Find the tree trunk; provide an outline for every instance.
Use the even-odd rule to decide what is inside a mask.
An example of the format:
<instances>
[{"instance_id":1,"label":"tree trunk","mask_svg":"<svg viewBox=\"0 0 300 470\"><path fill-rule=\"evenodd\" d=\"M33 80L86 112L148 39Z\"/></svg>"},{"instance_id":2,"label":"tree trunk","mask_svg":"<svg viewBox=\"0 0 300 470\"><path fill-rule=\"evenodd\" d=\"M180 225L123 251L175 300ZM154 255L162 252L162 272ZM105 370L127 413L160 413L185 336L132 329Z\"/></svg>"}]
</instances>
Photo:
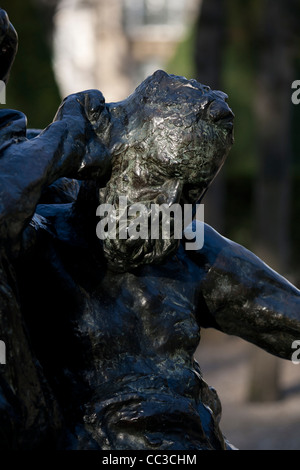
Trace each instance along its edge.
<instances>
[{"instance_id":1,"label":"tree trunk","mask_svg":"<svg viewBox=\"0 0 300 470\"><path fill-rule=\"evenodd\" d=\"M197 78L198 81L209 86L213 89L218 89L222 88L221 81L222 61L225 39L225 0L203 0L196 25L195 58ZM210 188L204 198L205 212L205 221L219 231L222 232L224 227L224 213L225 209L224 205L225 197L225 182L222 170L218 175Z\"/></svg>"},{"instance_id":2,"label":"tree trunk","mask_svg":"<svg viewBox=\"0 0 300 470\"><path fill-rule=\"evenodd\" d=\"M293 0L289 1L280 1L264 0L257 48L258 52L256 96L254 105L257 125L257 138L259 163L258 176L255 185L255 221L253 251L278 272L286 275L289 261L290 239L290 204L291 182L291 84L293 79L291 30L292 26L291 17ZM274 400L280 398L279 369L279 359L266 354L262 351L256 350L253 355L251 367L249 390L249 401L263 401Z\"/></svg>"}]
</instances>

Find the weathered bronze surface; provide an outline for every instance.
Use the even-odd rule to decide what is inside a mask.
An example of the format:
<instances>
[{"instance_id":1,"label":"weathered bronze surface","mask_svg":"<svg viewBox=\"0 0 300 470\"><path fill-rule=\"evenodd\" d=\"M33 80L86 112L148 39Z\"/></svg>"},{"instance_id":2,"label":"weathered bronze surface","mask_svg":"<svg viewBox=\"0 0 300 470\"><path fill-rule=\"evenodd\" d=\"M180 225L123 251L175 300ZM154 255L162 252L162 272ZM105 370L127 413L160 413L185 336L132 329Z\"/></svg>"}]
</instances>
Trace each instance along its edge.
<instances>
[{"instance_id":1,"label":"weathered bronze surface","mask_svg":"<svg viewBox=\"0 0 300 470\"><path fill-rule=\"evenodd\" d=\"M200 200L223 163L232 145L233 117L225 94L191 80L158 71L143 82L131 96L122 102L106 104L100 91L90 90L66 97L52 123L43 131L27 131L25 116L21 112L7 109L0 110L0 339L6 343L7 363L0 366L0 449L122 449L178 450L231 449L219 428L221 408L216 392L206 384L193 356L200 339L200 329L211 327L243 338L278 356L290 359L292 341L300 338L300 296L298 290L249 251L220 235L205 224L205 246L197 251L185 251L185 240L106 239L102 242L96 235L96 209L100 203L115 203L120 194L126 196L130 204L140 201L150 210L152 204L194 204ZM2 47L1 58L1 78L6 81L18 42L6 15L1 11L1 45L12 45L4 67Z\"/></svg>"}]
</instances>

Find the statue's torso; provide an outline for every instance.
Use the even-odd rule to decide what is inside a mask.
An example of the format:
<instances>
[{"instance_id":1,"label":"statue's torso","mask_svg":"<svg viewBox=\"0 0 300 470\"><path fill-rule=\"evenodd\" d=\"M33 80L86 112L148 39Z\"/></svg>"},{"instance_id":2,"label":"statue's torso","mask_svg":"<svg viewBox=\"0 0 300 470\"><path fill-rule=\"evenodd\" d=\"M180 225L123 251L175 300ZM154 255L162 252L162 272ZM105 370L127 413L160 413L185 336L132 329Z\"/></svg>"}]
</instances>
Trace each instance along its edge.
<instances>
[{"instance_id":1,"label":"statue's torso","mask_svg":"<svg viewBox=\"0 0 300 470\"><path fill-rule=\"evenodd\" d=\"M27 276L22 288L23 303L37 348L47 375L51 377L54 393L60 395L60 400L71 420L81 421L79 435L92 436L101 448L128 448L195 449L215 447L220 449L224 444L216 422L219 411L219 403L215 393L207 387L193 358L200 336L198 304L200 274L193 262L181 251L162 266L144 266L128 273L115 273L107 270L104 263L90 247L69 243L58 236L54 237L46 231L41 231L30 265L26 262L20 271L27 270Z\"/></svg>"}]
</instances>

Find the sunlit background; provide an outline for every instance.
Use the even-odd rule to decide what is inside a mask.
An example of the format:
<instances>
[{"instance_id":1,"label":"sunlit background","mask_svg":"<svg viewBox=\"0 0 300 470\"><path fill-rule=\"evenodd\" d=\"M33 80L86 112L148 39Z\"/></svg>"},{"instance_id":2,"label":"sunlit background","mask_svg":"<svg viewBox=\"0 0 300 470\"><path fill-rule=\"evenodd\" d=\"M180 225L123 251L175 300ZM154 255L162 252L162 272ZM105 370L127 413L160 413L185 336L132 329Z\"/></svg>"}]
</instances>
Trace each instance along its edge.
<instances>
[{"instance_id":1,"label":"sunlit background","mask_svg":"<svg viewBox=\"0 0 300 470\"><path fill-rule=\"evenodd\" d=\"M6 92L7 106L23 111L27 116L30 127L43 128L51 122L62 98L71 93L92 88L100 89L108 102L123 100L147 76L160 68L177 75L183 75L226 92L235 115L235 143L227 162L205 199L205 220L224 235L249 248L299 287L300 283L300 190L299 186L300 166L300 107L291 103L291 83L300 77L300 37L298 30L300 15L300 0L92 0L4 0L1 5L8 13L19 35L19 49ZM247 449L300 449L300 366L272 357L236 338L224 337L219 333L204 332L197 356L207 382L217 388L223 405L222 430L237 447Z\"/></svg>"}]
</instances>

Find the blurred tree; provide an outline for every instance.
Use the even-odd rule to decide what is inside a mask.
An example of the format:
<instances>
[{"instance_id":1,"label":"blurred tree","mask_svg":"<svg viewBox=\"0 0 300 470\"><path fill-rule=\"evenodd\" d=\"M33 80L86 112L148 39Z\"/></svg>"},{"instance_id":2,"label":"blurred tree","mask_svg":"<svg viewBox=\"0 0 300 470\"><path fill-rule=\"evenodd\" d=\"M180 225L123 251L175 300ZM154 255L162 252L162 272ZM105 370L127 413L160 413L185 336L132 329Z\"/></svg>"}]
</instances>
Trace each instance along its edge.
<instances>
[{"instance_id":1,"label":"blurred tree","mask_svg":"<svg viewBox=\"0 0 300 470\"><path fill-rule=\"evenodd\" d=\"M38 1L30 0L25 2L21 2L17 0L3 0L0 7L6 10L12 23L17 31L19 38L19 48L7 87L6 100L6 107L18 109L26 114L29 127L43 128L51 122L59 105L61 100L55 80L51 62L51 52L48 41L49 37L49 31L45 26L45 17L41 10L42 6Z\"/></svg>"},{"instance_id":2,"label":"blurred tree","mask_svg":"<svg viewBox=\"0 0 300 470\"><path fill-rule=\"evenodd\" d=\"M248 247L275 269L287 276L290 259L290 228L292 143L291 128L291 84L295 77L294 61L295 53L295 39L299 6L299 0L279 0L275 2L270 0L231 0L227 2L215 0L203 0L198 20L196 24L195 59L198 80L214 88L220 88L229 94L231 105L237 116L235 126L236 142L225 169L218 177L205 197L205 218L208 223L240 243L245 242L234 235L242 233L242 226L246 226ZM249 383L249 400L275 400L280 396L279 377L279 360L257 348L252 360ZM236 188L238 179L247 175L254 178L252 203L241 197L236 203L237 212L228 219L234 222L234 227L229 227L224 219L225 209L225 185L229 184L228 174L232 175L229 182ZM250 226L254 226L252 240L249 234ZM253 223L249 222L253 211ZM243 204L243 211L238 207Z\"/></svg>"},{"instance_id":3,"label":"blurred tree","mask_svg":"<svg viewBox=\"0 0 300 470\"><path fill-rule=\"evenodd\" d=\"M260 2L261 9L255 42L257 54L256 77L254 108L257 125L258 174L255 182L254 211L255 216L253 249L257 254L276 270L287 275L290 262L290 226L292 149L291 122L292 105L291 100L291 84L295 77L294 61L295 53L295 39L298 25L296 20L299 16L299 2L295 0L284 0L277 1L265 0ZM271 356L263 357L261 352L257 351L253 356L249 395L250 400L268 400L277 399L279 395L279 361Z\"/></svg>"},{"instance_id":4,"label":"blurred tree","mask_svg":"<svg viewBox=\"0 0 300 470\"><path fill-rule=\"evenodd\" d=\"M255 212L256 216L255 231L255 244L258 254L263 256L274 268L287 273L290 259L290 225L292 148L291 121L292 112L291 93L291 84L295 77L294 61L295 29L297 14L299 18L298 1L292 0L282 0L275 2L264 0L257 38L258 59L256 76L255 111L257 123L258 158L259 165L255 196Z\"/></svg>"},{"instance_id":5,"label":"blurred tree","mask_svg":"<svg viewBox=\"0 0 300 470\"><path fill-rule=\"evenodd\" d=\"M224 53L226 25L225 4L225 0L202 0L196 25L195 34L195 53L196 79L200 82L208 85L213 89L222 89L222 81L223 57ZM220 171L211 187L205 196L204 200L205 208L205 218L206 222L222 233L224 228L225 196L225 182L223 170Z\"/></svg>"},{"instance_id":6,"label":"blurred tree","mask_svg":"<svg viewBox=\"0 0 300 470\"><path fill-rule=\"evenodd\" d=\"M42 23L43 30L43 34L44 38L46 38L48 46L51 51L52 46L54 27L54 18L57 8L61 2L61 0L31 0L33 4L39 13L40 20Z\"/></svg>"}]
</instances>

